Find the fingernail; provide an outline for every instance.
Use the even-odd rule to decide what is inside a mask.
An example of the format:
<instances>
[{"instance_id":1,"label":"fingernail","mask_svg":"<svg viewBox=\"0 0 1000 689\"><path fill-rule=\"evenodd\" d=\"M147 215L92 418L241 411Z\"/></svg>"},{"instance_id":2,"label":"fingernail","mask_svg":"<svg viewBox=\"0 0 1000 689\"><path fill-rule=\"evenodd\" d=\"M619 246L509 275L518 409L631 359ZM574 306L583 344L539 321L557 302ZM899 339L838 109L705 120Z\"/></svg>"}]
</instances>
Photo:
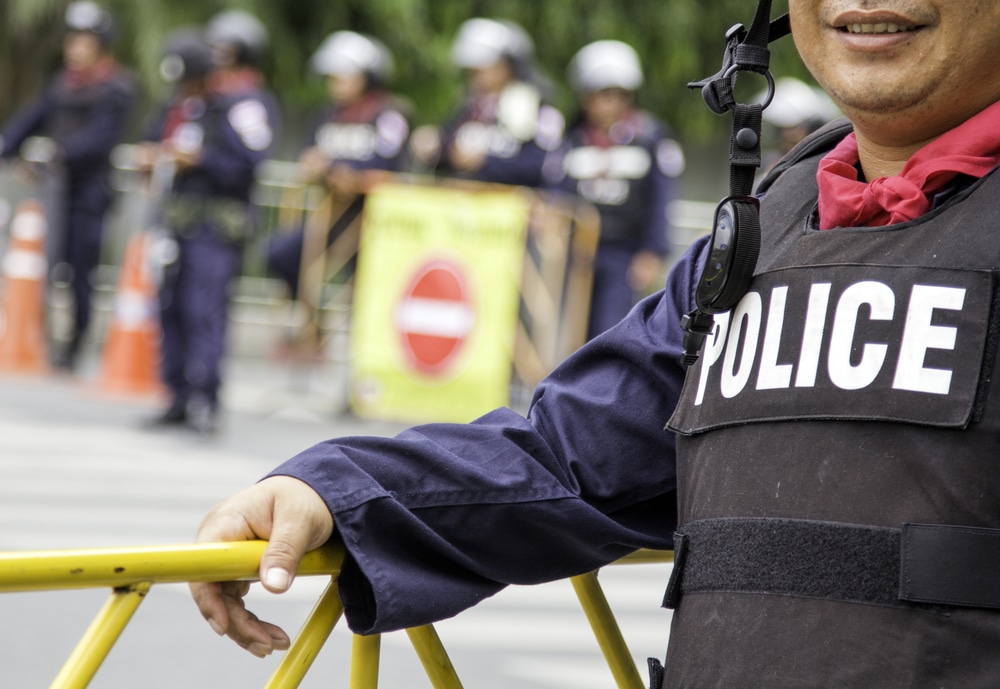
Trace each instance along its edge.
<instances>
[{"instance_id":1,"label":"fingernail","mask_svg":"<svg viewBox=\"0 0 1000 689\"><path fill-rule=\"evenodd\" d=\"M256 656L262 658L271 654L271 647L259 642L255 642L250 644L247 648L247 650Z\"/></svg>"},{"instance_id":2,"label":"fingernail","mask_svg":"<svg viewBox=\"0 0 1000 689\"><path fill-rule=\"evenodd\" d=\"M264 583L270 588L278 590L284 590L289 586L290 576L286 570L276 567L266 570L264 577Z\"/></svg>"},{"instance_id":3,"label":"fingernail","mask_svg":"<svg viewBox=\"0 0 1000 689\"><path fill-rule=\"evenodd\" d=\"M210 626L215 633L220 636L223 636L225 632L221 625L214 619L209 618L207 621Z\"/></svg>"}]
</instances>

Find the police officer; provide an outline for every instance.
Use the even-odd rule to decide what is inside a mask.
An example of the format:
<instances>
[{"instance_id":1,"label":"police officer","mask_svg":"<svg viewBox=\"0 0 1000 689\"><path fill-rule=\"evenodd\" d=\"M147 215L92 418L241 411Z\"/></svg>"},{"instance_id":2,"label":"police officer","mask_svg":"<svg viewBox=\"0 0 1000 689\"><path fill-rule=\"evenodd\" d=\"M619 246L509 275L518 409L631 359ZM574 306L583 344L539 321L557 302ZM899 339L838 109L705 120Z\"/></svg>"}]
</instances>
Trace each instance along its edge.
<instances>
[{"instance_id":1,"label":"police officer","mask_svg":"<svg viewBox=\"0 0 1000 689\"><path fill-rule=\"evenodd\" d=\"M653 672L652 687L802 689L993 688L1000 674L1000 611L996 582L1000 528L1000 476L996 470L1000 425L995 289L1000 246L996 239L1000 169L1000 72L995 69L1000 6L971 0L891 2L879 0L789 0L791 31L802 59L847 117L805 139L760 186L761 255L734 308L717 313L696 364L685 370L682 318L705 304L698 295L707 258L723 259L725 242L697 241L672 270L664 291L641 302L619 325L584 346L541 385L527 419L501 409L467 425L422 426L392 439L342 439L309 449L209 514L198 539L206 541L270 538L259 572L267 589L287 590L300 555L337 532L348 553L338 582L348 621L356 631L382 631L446 617L510 584L564 577L607 563L635 547L676 547L675 579L667 600L675 608L664 672ZM286 634L248 614L240 600L245 584L192 585L202 612L215 628L261 656L288 645Z\"/></svg>"},{"instance_id":2,"label":"police officer","mask_svg":"<svg viewBox=\"0 0 1000 689\"><path fill-rule=\"evenodd\" d=\"M406 107L386 89L394 67L392 57L386 46L373 37L350 31L339 31L328 35L310 60L313 71L326 77L330 102L316 118L298 162L303 181L324 186L332 193L351 202L327 233L327 241L331 242L362 212L364 192L385 171L400 171L406 166L406 145L409 135L409 120ZM268 247L268 266L285 281L293 297L297 294L303 252L304 232L300 230L282 234L274 238Z\"/></svg>"},{"instance_id":3,"label":"police officer","mask_svg":"<svg viewBox=\"0 0 1000 689\"><path fill-rule=\"evenodd\" d=\"M229 285L240 269L245 241L254 221L249 199L256 165L267 156L275 138L275 114L272 101L262 90L254 69L241 67L251 54L259 59L261 45L256 34L244 43L227 36L230 43L211 45L200 33L184 30L166 42L162 73L176 81L176 92L149 129L149 139L156 142L156 158L172 163L175 169L171 191L163 206L163 222L176 242L176 254L165 268L161 299L163 342L162 376L171 393L170 407L155 422L159 424L187 424L201 433L211 433L217 430L221 371L228 317ZM236 53L237 64L225 61ZM252 44L255 51L242 50Z\"/></svg>"},{"instance_id":4,"label":"police officer","mask_svg":"<svg viewBox=\"0 0 1000 689\"><path fill-rule=\"evenodd\" d=\"M109 154L124 132L136 94L134 81L110 53L113 31L111 15L95 3L86 0L70 4L66 10L63 49L64 68L46 88L39 99L14 116L3 131L2 155L6 158L16 156L29 137L46 137L55 144L45 156L48 182L61 189L55 202L60 206L49 210L53 226L49 238L49 252L52 265L69 267L59 271L71 284L74 298L73 323L68 339L54 347L53 362L58 368L72 369L90 322L94 270L100 259L105 214L112 201Z\"/></svg>"},{"instance_id":5,"label":"police officer","mask_svg":"<svg viewBox=\"0 0 1000 689\"><path fill-rule=\"evenodd\" d=\"M441 129L439 142L432 146L420 147L415 153L426 162L436 156L439 174L481 181L515 185L536 186L542 184L542 167L546 153L558 147L566 124L559 111L545 103L543 84L534 67L534 49L531 39L521 27L511 22L484 18L472 18L461 25L452 47L451 56L453 63L465 72L467 96L459 110ZM414 133L416 142L425 141L425 129Z\"/></svg>"},{"instance_id":6,"label":"police officer","mask_svg":"<svg viewBox=\"0 0 1000 689\"><path fill-rule=\"evenodd\" d=\"M836 106L825 92L794 77L783 77L775 80L773 98L770 104L763 112L763 121L766 130L763 134L765 142L770 142L770 155L762 167L766 171L785 155L800 141L840 115ZM766 95L766 91L756 96L757 102L761 102Z\"/></svg>"},{"instance_id":7,"label":"police officer","mask_svg":"<svg viewBox=\"0 0 1000 689\"><path fill-rule=\"evenodd\" d=\"M634 106L634 94L644 80L639 57L632 47L620 41L602 40L587 45L574 56L568 68L568 78L578 96L580 110L559 153L546 163L547 172L557 184L596 206L600 214L600 239L595 259L588 333L590 339L618 323L640 297L654 290L662 280L664 258L668 252L668 205L674 193L675 180L685 168L682 150L665 126L650 113Z\"/></svg>"}]
</instances>

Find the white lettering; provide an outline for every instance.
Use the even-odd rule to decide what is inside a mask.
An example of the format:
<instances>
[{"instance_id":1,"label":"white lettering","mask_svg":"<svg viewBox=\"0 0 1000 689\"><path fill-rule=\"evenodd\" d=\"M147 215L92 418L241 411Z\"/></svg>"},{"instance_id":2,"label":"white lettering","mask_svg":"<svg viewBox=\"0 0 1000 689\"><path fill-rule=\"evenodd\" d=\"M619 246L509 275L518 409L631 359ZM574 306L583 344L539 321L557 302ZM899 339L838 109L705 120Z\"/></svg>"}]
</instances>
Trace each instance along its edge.
<instances>
[{"instance_id":1,"label":"white lettering","mask_svg":"<svg viewBox=\"0 0 1000 689\"><path fill-rule=\"evenodd\" d=\"M891 289L883 283L871 281L862 281L854 284L845 289L837 304L831 336L828 364L828 370L831 381L839 388L847 390L857 390L868 386L874 381L883 366L888 346L884 344L863 344L861 361L856 365L851 365L851 355L855 345L855 334L860 307L866 304L871 308L871 320L892 320L896 300Z\"/></svg>"},{"instance_id":2,"label":"white lettering","mask_svg":"<svg viewBox=\"0 0 1000 689\"><path fill-rule=\"evenodd\" d=\"M757 390L788 388L791 380L792 364L777 364L777 359L783 326L788 287L782 286L772 290L762 352L762 358L756 386Z\"/></svg>"},{"instance_id":3,"label":"white lettering","mask_svg":"<svg viewBox=\"0 0 1000 689\"><path fill-rule=\"evenodd\" d=\"M728 311L714 316L715 325L714 332L710 340L706 341L702 355L702 368L695 400L695 405L700 405L703 401L709 372L711 367L718 362L724 348L727 336L731 313Z\"/></svg>"},{"instance_id":4,"label":"white lettering","mask_svg":"<svg viewBox=\"0 0 1000 689\"><path fill-rule=\"evenodd\" d=\"M743 390L749 380L754 360L756 355L762 316L762 302L759 293L749 292L739 302L732 317L732 324L727 341L723 367L721 374L721 394L727 398L733 398ZM737 365L736 358L740 337L745 330L745 340L743 344L741 358Z\"/></svg>"},{"instance_id":5,"label":"white lettering","mask_svg":"<svg viewBox=\"0 0 1000 689\"><path fill-rule=\"evenodd\" d=\"M811 286L804 327L803 337L795 383L795 387L811 387L815 386L825 326L826 315L831 291L831 283L818 283Z\"/></svg>"},{"instance_id":6,"label":"white lettering","mask_svg":"<svg viewBox=\"0 0 1000 689\"><path fill-rule=\"evenodd\" d=\"M952 377L951 370L923 368L927 349L954 350L957 338L957 329L949 326L935 326L931 324L934 309L962 310L966 294L966 289L923 285L914 285L903 331L901 349L892 388L934 394L948 394Z\"/></svg>"}]
</instances>

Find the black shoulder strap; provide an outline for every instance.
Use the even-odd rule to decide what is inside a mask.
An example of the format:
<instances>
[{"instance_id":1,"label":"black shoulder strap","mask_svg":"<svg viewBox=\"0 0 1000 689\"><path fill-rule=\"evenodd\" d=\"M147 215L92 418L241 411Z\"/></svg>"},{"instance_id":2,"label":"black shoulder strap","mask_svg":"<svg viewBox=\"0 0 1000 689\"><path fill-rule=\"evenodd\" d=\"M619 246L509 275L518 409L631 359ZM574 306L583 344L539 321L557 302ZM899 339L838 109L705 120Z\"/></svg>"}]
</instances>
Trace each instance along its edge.
<instances>
[{"instance_id":1,"label":"black shoulder strap","mask_svg":"<svg viewBox=\"0 0 1000 689\"><path fill-rule=\"evenodd\" d=\"M774 96L774 81L769 71L770 52L768 43L790 33L790 24L786 15L772 22L770 18L771 0L759 0L749 30L739 23L728 30L722 68L714 75L687 85L691 88L699 88L707 105L716 115L732 111L729 194L716 208L709 253L695 292L696 309L682 317L681 327L685 330L682 363L688 367L697 360L706 337L714 328L714 315L732 308L746 292L754 273L760 244L759 203L751 194L756 173L761 164L760 137L763 111ZM740 72L753 72L764 76L768 84L767 95L761 103L739 103L733 91Z\"/></svg>"},{"instance_id":2,"label":"black shoulder strap","mask_svg":"<svg viewBox=\"0 0 1000 689\"><path fill-rule=\"evenodd\" d=\"M759 183L756 189L757 196L764 194L778 178L788 169L802 160L833 149L843 138L853 131L853 127L846 117L841 117L826 124L800 141L773 166Z\"/></svg>"}]
</instances>

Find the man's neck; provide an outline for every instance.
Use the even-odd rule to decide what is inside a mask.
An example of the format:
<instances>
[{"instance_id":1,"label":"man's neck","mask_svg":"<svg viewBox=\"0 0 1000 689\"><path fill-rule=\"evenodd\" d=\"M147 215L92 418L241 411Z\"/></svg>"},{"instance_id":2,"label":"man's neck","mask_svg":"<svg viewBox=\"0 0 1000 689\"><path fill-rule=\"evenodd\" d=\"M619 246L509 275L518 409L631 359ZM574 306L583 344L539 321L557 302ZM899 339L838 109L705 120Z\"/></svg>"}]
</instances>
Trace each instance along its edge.
<instances>
[{"instance_id":1,"label":"man's neck","mask_svg":"<svg viewBox=\"0 0 1000 689\"><path fill-rule=\"evenodd\" d=\"M896 176L901 172L905 164L914 153L930 141L924 141L907 146L892 146L882 145L865 136L863 132L856 131L859 159L863 177L868 182L879 178Z\"/></svg>"}]
</instances>

